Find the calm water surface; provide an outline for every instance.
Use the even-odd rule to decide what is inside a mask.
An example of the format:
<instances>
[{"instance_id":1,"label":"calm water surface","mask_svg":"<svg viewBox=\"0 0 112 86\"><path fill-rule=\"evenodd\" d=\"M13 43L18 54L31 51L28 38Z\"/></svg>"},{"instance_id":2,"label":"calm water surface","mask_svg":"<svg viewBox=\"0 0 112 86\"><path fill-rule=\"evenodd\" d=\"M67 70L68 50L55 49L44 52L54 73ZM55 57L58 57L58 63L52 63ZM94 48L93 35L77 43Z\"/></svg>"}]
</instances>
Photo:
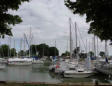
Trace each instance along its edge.
<instances>
[{"instance_id":1,"label":"calm water surface","mask_svg":"<svg viewBox=\"0 0 112 86\"><path fill-rule=\"evenodd\" d=\"M30 66L7 66L4 70L0 70L0 81L16 82L46 82L53 83L68 82L73 82L71 83L80 82L92 82L97 79L98 81L106 83L104 82L107 82L108 84L109 80L107 79L108 77L103 75L99 75L99 74L86 78L63 78L63 77L59 75L55 75L55 74L48 71L48 66L46 65L38 64L34 64Z\"/></svg>"}]
</instances>

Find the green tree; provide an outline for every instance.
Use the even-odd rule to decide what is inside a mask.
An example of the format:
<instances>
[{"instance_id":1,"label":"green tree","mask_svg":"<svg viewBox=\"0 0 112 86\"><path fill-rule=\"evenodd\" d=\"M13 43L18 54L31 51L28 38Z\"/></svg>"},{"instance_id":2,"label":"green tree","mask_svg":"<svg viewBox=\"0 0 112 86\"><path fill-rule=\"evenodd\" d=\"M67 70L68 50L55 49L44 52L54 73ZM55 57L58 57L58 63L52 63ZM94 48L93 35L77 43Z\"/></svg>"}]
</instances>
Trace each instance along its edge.
<instances>
[{"instance_id":1,"label":"green tree","mask_svg":"<svg viewBox=\"0 0 112 86\"><path fill-rule=\"evenodd\" d=\"M28 0L0 0L0 36L4 37L4 35L10 35L11 36L12 35L11 28L12 30L11 25L20 24L18 23L22 22L22 19L17 15L9 14L11 13L7 11L12 10L18 10L20 5L23 3L21 2L30 1Z\"/></svg>"},{"instance_id":2,"label":"green tree","mask_svg":"<svg viewBox=\"0 0 112 86\"><path fill-rule=\"evenodd\" d=\"M22 50L18 52L19 57L20 56L24 56L25 53L27 53L23 50Z\"/></svg>"},{"instance_id":3,"label":"green tree","mask_svg":"<svg viewBox=\"0 0 112 86\"><path fill-rule=\"evenodd\" d=\"M32 45L30 46L31 56L33 56L37 55L37 52L39 57L48 56L56 56L54 55L58 56L59 54L59 52L57 48L55 47L49 47L47 44L43 43L43 44L36 45ZM29 52L29 50L26 51L28 52L27 55Z\"/></svg>"},{"instance_id":4,"label":"green tree","mask_svg":"<svg viewBox=\"0 0 112 86\"><path fill-rule=\"evenodd\" d=\"M57 48L55 47L50 47L49 50L49 56L58 56L59 54L59 52Z\"/></svg>"},{"instance_id":5,"label":"green tree","mask_svg":"<svg viewBox=\"0 0 112 86\"><path fill-rule=\"evenodd\" d=\"M31 45L30 47L31 55L35 56L37 52L37 50L36 45Z\"/></svg>"},{"instance_id":6,"label":"green tree","mask_svg":"<svg viewBox=\"0 0 112 86\"><path fill-rule=\"evenodd\" d=\"M69 0L65 0L65 4L74 14L78 14L82 15L86 14L86 22L90 22L90 27L88 33L91 33L96 35L102 40L112 40L112 11L111 13L112 7L112 0L76 0L76 2L71 1Z\"/></svg>"},{"instance_id":7,"label":"green tree","mask_svg":"<svg viewBox=\"0 0 112 86\"><path fill-rule=\"evenodd\" d=\"M16 50L17 49L13 48L11 50L10 48L11 56L11 57L16 56L17 52L16 54Z\"/></svg>"},{"instance_id":8,"label":"green tree","mask_svg":"<svg viewBox=\"0 0 112 86\"><path fill-rule=\"evenodd\" d=\"M0 53L2 57L8 57L10 54L10 49L8 45L4 44L5 45L1 45L0 49Z\"/></svg>"},{"instance_id":9,"label":"green tree","mask_svg":"<svg viewBox=\"0 0 112 86\"><path fill-rule=\"evenodd\" d=\"M104 51L100 51L99 55L102 57L106 56L105 55L105 52Z\"/></svg>"},{"instance_id":10,"label":"green tree","mask_svg":"<svg viewBox=\"0 0 112 86\"><path fill-rule=\"evenodd\" d=\"M60 56L70 56L70 52L68 51L67 51L61 54L63 55Z\"/></svg>"},{"instance_id":11,"label":"green tree","mask_svg":"<svg viewBox=\"0 0 112 86\"><path fill-rule=\"evenodd\" d=\"M49 56L49 46L44 43L44 44L37 45L36 47L40 57L45 56Z\"/></svg>"},{"instance_id":12,"label":"green tree","mask_svg":"<svg viewBox=\"0 0 112 86\"><path fill-rule=\"evenodd\" d=\"M90 57L93 57L94 56L94 52L90 51L89 53Z\"/></svg>"},{"instance_id":13,"label":"green tree","mask_svg":"<svg viewBox=\"0 0 112 86\"><path fill-rule=\"evenodd\" d=\"M3 50L0 45L0 58L3 58L4 57L3 52Z\"/></svg>"}]
</instances>

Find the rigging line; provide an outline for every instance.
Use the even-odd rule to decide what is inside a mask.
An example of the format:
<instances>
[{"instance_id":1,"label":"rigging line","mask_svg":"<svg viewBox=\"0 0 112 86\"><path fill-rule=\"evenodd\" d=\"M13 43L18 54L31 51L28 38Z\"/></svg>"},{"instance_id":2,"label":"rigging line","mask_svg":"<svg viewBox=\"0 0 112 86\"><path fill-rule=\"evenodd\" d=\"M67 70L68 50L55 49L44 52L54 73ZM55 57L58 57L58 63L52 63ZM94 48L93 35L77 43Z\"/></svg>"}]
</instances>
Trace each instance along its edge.
<instances>
[{"instance_id":1,"label":"rigging line","mask_svg":"<svg viewBox=\"0 0 112 86\"><path fill-rule=\"evenodd\" d=\"M72 46L73 48L72 43L72 41L71 43L72 39L72 33L71 31L72 27L71 26L72 22L70 17L69 20L69 24L70 34L69 32L70 38L70 58L72 58Z\"/></svg>"},{"instance_id":2,"label":"rigging line","mask_svg":"<svg viewBox=\"0 0 112 86\"><path fill-rule=\"evenodd\" d=\"M84 42L82 38L82 36L78 27L77 25L77 30L79 33L80 38L82 42L85 49L86 51L86 47Z\"/></svg>"},{"instance_id":3,"label":"rigging line","mask_svg":"<svg viewBox=\"0 0 112 86\"><path fill-rule=\"evenodd\" d=\"M74 29L74 33L77 35L76 32L73 22L71 22L71 27L72 25ZM73 47L76 48L77 46L77 42L75 44L73 41L72 39L72 41L74 45ZM75 37L75 41L77 41L77 38L78 37ZM72 35L73 37L73 34Z\"/></svg>"},{"instance_id":4,"label":"rigging line","mask_svg":"<svg viewBox=\"0 0 112 86\"><path fill-rule=\"evenodd\" d=\"M97 38L97 57L99 54L99 46L98 42L100 42L98 40L98 36Z\"/></svg>"},{"instance_id":5,"label":"rigging line","mask_svg":"<svg viewBox=\"0 0 112 86\"><path fill-rule=\"evenodd\" d=\"M24 32L24 35L26 42L28 46L28 49L30 45L29 45L26 34Z\"/></svg>"}]
</instances>

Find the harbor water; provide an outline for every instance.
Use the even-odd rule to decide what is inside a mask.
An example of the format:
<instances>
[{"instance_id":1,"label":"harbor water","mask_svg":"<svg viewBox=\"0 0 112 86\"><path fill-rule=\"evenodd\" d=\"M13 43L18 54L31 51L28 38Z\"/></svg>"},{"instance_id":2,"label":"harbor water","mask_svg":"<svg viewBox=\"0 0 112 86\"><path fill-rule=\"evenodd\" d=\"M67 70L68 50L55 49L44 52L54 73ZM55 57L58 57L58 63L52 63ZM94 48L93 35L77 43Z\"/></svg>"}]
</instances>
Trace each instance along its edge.
<instances>
[{"instance_id":1,"label":"harbor water","mask_svg":"<svg viewBox=\"0 0 112 86\"><path fill-rule=\"evenodd\" d=\"M70 84L70 82L74 83L85 82L89 82L93 83L96 79L97 80L102 83L110 83L110 81L107 76L98 74L96 74L90 77L86 78L65 78L62 76L58 74L55 74L51 72L50 73L48 69L49 65L43 64L34 64L30 66L8 66L8 64L4 70L0 70L0 81L13 82L41 82L56 83L69 82Z\"/></svg>"}]
</instances>

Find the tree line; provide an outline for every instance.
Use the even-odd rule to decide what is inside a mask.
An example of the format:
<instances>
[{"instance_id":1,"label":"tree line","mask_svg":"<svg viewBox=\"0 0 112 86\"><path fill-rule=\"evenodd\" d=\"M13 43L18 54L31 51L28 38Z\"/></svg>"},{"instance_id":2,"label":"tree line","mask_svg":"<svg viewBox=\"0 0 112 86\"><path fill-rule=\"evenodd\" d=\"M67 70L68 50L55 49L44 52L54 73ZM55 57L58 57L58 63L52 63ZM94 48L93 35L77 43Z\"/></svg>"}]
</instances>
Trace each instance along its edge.
<instances>
[{"instance_id":1,"label":"tree line","mask_svg":"<svg viewBox=\"0 0 112 86\"><path fill-rule=\"evenodd\" d=\"M96 57L94 52L93 51L89 51L88 53L83 52L79 52L81 51L80 48L81 47L78 47L73 50L72 55L74 57L78 57L76 55L78 54L80 58L87 58L87 54L89 54L90 57ZM100 51L98 54L98 56L100 56L104 58L106 55L104 51ZM70 56L70 52L69 51L65 51L65 52L60 55L62 56Z\"/></svg>"},{"instance_id":2,"label":"tree line","mask_svg":"<svg viewBox=\"0 0 112 86\"><path fill-rule=\"evenodd\" d=\"M18 55L19 56L28 56L30 52L30 56L36 56L40 57L45 56L58 56L59 54L59 50L55 47L51 47L47 45L44 43L42 44L36 45L32 45L31 44L30 49L26 50L21 50L17 52L18 51L14 48L10 48L9 45L5 44L0 46L0 57L13 57Z\"/></svg>"}]
</instances>

